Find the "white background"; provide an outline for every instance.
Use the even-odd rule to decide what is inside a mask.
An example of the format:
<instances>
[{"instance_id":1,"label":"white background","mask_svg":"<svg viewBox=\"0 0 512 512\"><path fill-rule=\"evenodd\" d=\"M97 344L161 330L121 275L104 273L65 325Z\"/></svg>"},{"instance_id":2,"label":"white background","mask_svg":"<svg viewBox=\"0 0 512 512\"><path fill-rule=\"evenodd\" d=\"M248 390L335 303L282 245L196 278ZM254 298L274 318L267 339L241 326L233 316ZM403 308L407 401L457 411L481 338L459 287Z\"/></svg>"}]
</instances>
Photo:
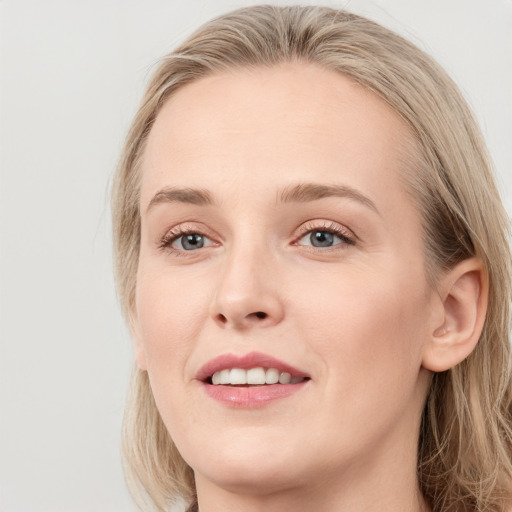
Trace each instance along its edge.
<instances>
[{"instance_id":1,"label":"white background","mask_svg":"<svg viewBox=\"0 0 512 512\"><path fill-rule=\"evenodd\" d=\"M121 144L153 63L210 17L253 2L236 0L138 0L0 0L1 99L0 108L1 308L0 393L0 512L127 512L134 511L123 482L119 451L120 427L132 348L117 307L112 281L108 187ZM512 55L512 0L355 0L321 3L337 7L345 6L395 29L434 55L458 82L478 116L496 164L498 178L509 212L512 208Z\"/></svg>"}]
</instances>

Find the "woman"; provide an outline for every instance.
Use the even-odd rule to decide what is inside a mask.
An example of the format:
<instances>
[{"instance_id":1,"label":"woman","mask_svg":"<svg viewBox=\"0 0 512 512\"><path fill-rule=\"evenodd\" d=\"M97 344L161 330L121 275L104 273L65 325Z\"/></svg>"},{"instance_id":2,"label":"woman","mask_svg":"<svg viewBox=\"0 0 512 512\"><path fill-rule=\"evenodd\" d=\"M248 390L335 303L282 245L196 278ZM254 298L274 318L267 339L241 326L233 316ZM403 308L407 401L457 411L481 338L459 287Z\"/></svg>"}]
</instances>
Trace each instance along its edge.
<instances>
[{"instance_id":1,"label":"woman","mask_svg":"<svg viewBox=\"0 0 512 512\"><path fill-rule=\"evenodd\" d=\"M507 511L512 503L511 364L509 347L510 253L507 220L490 172L490 166L481 134L455 85L427 55L389 30L356 15L323 7L248 7L209 22L160 63L134 121L119 166L113 195L115 258L120 296L135 344L136 369L126 414L124 448L128 476L134 489L144 489L148 503L163 511L181 496L192 510ZM144 507L144 493L134 490L139 503Z\"/></svg>"}]
</instances>

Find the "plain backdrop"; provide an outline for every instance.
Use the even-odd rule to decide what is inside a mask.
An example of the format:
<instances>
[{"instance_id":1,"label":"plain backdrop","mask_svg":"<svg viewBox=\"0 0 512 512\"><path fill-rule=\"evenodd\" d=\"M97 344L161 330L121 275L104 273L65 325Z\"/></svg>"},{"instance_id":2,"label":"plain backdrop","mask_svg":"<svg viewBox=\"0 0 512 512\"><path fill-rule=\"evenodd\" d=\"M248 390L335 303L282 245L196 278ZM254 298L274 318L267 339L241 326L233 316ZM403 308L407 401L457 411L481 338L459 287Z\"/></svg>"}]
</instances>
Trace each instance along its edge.
<instances>
[{"instance_id":1,"label":"plain backdrop","mask_svg":"<svg viewBox=\"0 0 512 512\"><path fill-rule=\"evenodd\" d=\"M119 445L123 405L131 364L131 344L117 306L111 274L111 245L108 197L109 184L126 130L155 61L210 17L253 2L236 0L87 0L0 0L1 101L0 106L1 309L0 392L0 512L128 512L135 511L123 482ZM509 213L512 209L512 54L512 2L508 0L349 0L321 4L347 8L368 16L401 33L436 57L456 80L478 116L495 162L500 185Z\"/></svg>"}]
</instances>

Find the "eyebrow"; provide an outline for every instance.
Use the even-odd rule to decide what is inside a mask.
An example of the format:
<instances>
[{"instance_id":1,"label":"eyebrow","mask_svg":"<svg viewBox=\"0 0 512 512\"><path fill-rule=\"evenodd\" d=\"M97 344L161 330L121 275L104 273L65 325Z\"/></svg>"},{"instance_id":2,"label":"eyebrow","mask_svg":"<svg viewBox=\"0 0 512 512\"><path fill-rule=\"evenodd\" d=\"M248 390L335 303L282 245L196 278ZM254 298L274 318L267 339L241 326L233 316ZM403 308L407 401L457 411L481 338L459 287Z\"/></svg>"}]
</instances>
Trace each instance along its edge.
<instances>
[{"instance_id":1,"label":"eyebrow","mask_svg":"<svg viewBox=\"0 0 512 512\"><path fill-rule=\"evenodd\" d=\"M362 193L351 187L343 185L330 185L310 183L301 183L284 188L277 197L277 203L304 203L331 197L338 197L352 199L368 207L379 215L379 212L374 202ZM210 192L204 189L165 187L157 192L153 197L149 203L146 212L158 204L165 203L172 203L176 202L201 206L211 206L216 204Z\"/></svg>"},{"instance_id":2,"label":"eyebrow","mask_svg":"<svg viewBox=\"0 0 512 512\"><path fill-rule=\"evenodd\" d=\"M329 185L310 183L303 183L287 187L282 191L278 197L278 202L282 202L286 203L293 202L304 203L330 197L338 197L351 199L356 201L371 209L378 214L380 214L374 202L369 198L357 190L351 187L343 185Z\"/></svg>"},{"instance_id":3,"label":"eyebrow","mask_svg":"<svg viewBox=\"0 0 512 512\"><path fill-rule=\"evenodd\" d=\"M214 201L211 195L207 190L199 189L187 188L165 187L157 192L153 197L149 203L146 212L158 204L165 203L171 203L175 202L191 204L199 206L210 206L214 204Z\"/></svg>"}]
</instances>

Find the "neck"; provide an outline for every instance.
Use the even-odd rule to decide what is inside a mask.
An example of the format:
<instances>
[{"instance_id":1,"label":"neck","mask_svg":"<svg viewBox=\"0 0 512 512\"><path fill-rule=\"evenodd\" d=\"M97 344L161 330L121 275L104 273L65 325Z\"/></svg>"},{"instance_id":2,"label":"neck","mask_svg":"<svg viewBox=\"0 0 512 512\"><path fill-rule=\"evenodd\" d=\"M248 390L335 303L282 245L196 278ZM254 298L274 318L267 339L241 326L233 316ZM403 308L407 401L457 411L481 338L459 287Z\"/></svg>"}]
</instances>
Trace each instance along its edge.
<instances>
[{"instance_id":1,"label":"neck","mask_svg":"<svg viewBox=\"0 0 512 512\"><path fill-rule=\"evenodd\" d=\"M284 492L273 494L245 494L225 492L210 493L208 497L199 494L199 508L190 508L195 512L260 512L264 510L268 512L282 512L282 510L292 510L296 512L309 512L313 510L320 512L393 512L397 510L406 510L410 512L427 512L431 510L417 488L406 494L396 495L386 494L380 501L373 489L370 496L365 494L357 496L350 496L341 492L325 494L303 490L301 491L290 489L288 493Z\"/></svg>"}]
</instances>

